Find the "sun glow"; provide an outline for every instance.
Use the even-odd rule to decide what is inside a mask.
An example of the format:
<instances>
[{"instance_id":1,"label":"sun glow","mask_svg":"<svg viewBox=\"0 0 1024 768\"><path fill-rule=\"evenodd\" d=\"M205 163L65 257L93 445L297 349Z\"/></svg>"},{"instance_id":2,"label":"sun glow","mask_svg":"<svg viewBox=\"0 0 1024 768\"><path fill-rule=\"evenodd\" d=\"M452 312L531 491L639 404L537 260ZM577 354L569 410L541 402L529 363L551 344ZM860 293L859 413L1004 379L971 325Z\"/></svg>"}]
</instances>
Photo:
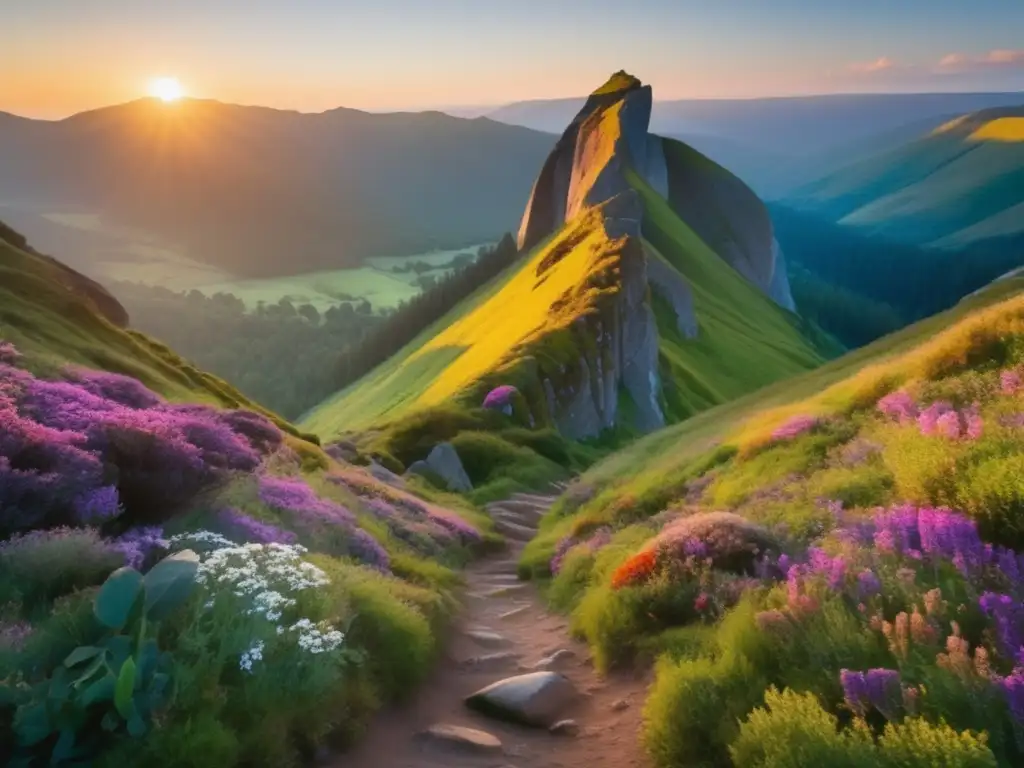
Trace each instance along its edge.
<instances>
[{"instance_id":1,"label":"sun glow","mask_svg":"<svg viewBox=\"0 0 1024 768\"><path fill-rule=\"evenodd\" d=\"M183 95L183 90L180 83L177 79L168 77L163 77L152 80L149 85L149 94L166 102L172 102L180 99Z\"/></svg>"}]
</instances>

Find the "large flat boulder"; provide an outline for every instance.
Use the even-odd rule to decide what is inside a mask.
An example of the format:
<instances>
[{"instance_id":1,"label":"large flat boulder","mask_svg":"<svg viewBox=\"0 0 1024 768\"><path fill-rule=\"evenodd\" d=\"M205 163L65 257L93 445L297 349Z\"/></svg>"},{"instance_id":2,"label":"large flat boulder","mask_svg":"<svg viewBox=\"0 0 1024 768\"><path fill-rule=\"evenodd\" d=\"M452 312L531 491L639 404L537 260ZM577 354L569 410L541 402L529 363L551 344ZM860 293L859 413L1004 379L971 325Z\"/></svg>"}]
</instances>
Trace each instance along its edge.
<instances>
[{"instance_id":1,"label":"large flat boulder","mask_svg":"<svg viewBox=\"0 0 1024 768\"><path fill-rule=\"evenodd\" d=\"M473 489L471 480L466 472L455 448L449 443L440 443L433 448L426 460L427 466L440 477L444 480L450 490L458 492L467 492Z\"/></svg>"},{"instance_id":2,"label":"large flat boulder","mask_svg":"<svg viewBox=\"0 0 1024 768\"><path fill-rule=\"evenodd\" d=\"M562 719L562 715L579 695L572 682L563 675L549 671L541 671L508 678L497 682L467 697L466 704L470 709L495 718L537 727L548 727Z\"/></svg>"}]
</instances>

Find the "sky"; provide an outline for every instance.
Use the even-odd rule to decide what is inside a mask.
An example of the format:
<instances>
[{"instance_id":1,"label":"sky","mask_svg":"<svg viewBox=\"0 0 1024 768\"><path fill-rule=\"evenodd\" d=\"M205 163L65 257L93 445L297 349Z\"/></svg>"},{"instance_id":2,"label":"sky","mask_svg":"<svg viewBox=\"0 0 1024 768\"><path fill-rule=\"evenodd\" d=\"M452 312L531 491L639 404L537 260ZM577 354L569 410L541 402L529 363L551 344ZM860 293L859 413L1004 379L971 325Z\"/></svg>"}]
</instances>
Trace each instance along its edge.
<instances>
[{"instance_id":1,"label":"sky","mask_svg":"<svg viewBox=\"0 0 1024 768\"><path fill-rule=\"evenodd\" d=\"M624 68L654 86L656 98L730 98L860 92L1024 90L1024 0L29 0L0 0L0 110L31 117L55 118L144 96L154 77L177 77L188 96L314 112L341 106L380 111L500 104L521 100L581 96L597 87L611 72Z\"/></svg>"}]
</instances>

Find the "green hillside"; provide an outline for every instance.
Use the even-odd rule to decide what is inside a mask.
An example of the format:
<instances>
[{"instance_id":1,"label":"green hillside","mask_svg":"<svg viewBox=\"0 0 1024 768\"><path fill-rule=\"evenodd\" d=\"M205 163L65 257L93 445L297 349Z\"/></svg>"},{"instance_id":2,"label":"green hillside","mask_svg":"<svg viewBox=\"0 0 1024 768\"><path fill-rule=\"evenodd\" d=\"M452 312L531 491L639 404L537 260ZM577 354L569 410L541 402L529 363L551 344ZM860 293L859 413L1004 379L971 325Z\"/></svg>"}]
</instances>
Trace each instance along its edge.
<instances>
[{"instance_id":1,"label":"green hillside","mask_svg":"<svg viewBox=\"0 0 1024 768\"><path fill-rule=\"evenodd\" d=\"M834 173L793 193L786 203L824 215L836 221L903 242L956 248L984 239L1019 234L1024 228L1024 221L1018 213L1024 201L1024 107L986 110L959 118L910 143Z\"/></svg>"},{"instance_id":2,"label":"green hillside","mask_svg":"<svg viewBox=\"0 0 1024 768\"><path fill-rule=\"evenodd\" d=\"M297 435L296 429L251 401L226 382L195 367L164 345L126 327L127 316L120 304L101 287L49 257L35 252L19 234L0 223L0 337L15 344L24 355L26 367L39 375L53 375L68 363L129 375L170 400L198 402L233 408L242 407L270 414L282 428Z\"/></svg>"},{"instance_id":3,"label":"green hillside","mask_svg":"<svg viewBox=\"0 0 1024 768\"><path fill-rule=\"evenodd\" d=\"M461 432L512 428L552 429L570 439L633 435L682 419L818 365L839 346L781 305L789 293L783 276L779 292L772 283L775 268L770 221L762 203L734 176L689 147L647 134L651 90L632 77L619 72L594 94L557 144L539 176L525 214L519 240L531 242L515 264L455 306L382 365L305 415L302 426L328 439L352 434L401 467L422 458L438 440L454 438ZM513 417L496 418L479 410L485 395L499 385L513 385L523 397ZM575 153L570 178L558 179Z\"/></svg>"}]
</instances>

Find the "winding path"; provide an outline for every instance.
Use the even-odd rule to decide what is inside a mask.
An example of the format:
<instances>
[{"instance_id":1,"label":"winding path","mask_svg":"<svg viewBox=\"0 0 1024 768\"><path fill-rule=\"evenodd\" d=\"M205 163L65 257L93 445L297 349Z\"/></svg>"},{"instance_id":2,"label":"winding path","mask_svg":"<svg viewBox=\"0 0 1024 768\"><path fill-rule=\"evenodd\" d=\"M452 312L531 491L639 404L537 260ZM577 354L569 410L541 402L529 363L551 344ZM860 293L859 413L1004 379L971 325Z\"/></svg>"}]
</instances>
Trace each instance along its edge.
<instances>
[{"instance_id":1,"label":"winding path","mask_svg":"<svg viewBox=\"0 0 1024 768\"><path fill-rule=\"evenodd\" d=\"M586 646L570 638L565 617L549 614L532 584L518 582L515 566L524 544L535 535L539 520L556 497L518 493L507 500L489 505L487 509L509 544L504 552L476 562L465 573L467 586L463 598L463 608L441 660L433 674L408 705L379 712L364 739L354 749L327 762L331 768L644 768L647 763L637 742L644 696L649 680L643 675L627 673L602 678L591 667ZM580 694L560 716L578 724L577 734L554 734L545 729L514 725L470 711L464 704L465 697L496 681L534 670L536 664L562 650L558 660L545 667L569 677ZM501 742L474 746L450 738L424 737L423 732L435 725L458 726L483 731Z\"/></svg>"}]
</instances>

